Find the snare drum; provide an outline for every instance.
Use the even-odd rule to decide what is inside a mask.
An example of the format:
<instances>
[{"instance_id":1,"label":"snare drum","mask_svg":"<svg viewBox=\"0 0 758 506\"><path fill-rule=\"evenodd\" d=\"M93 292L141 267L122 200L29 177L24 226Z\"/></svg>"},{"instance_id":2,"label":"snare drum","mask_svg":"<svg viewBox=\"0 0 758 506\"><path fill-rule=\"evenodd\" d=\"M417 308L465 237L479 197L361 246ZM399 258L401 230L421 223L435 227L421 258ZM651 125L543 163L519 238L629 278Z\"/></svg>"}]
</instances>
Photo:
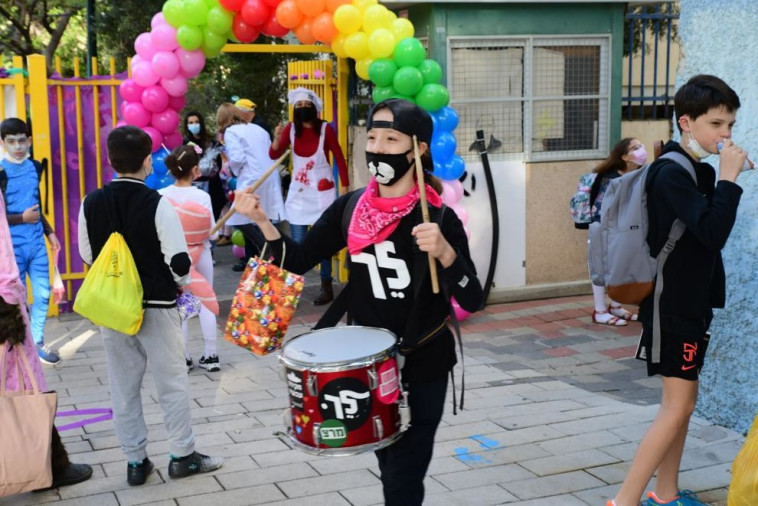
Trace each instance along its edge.
<instances>
[{"instance_id":1,"label":"snare drum","mask_svg":"<svg viewBox=\"0 0 758 506\"><path fill-rule=\"evenodd\" d=\"M279 359L282 374L288 386L290 408L284 412L284 420L290 439L296 447L308 453L328 455L353 455L382 448L394 442L408 426L407 398L401 393L396 355L396 336L387 330L369 327L349 326L323 329L301 335L284 344Z\"/></svg>"}]
</instances>

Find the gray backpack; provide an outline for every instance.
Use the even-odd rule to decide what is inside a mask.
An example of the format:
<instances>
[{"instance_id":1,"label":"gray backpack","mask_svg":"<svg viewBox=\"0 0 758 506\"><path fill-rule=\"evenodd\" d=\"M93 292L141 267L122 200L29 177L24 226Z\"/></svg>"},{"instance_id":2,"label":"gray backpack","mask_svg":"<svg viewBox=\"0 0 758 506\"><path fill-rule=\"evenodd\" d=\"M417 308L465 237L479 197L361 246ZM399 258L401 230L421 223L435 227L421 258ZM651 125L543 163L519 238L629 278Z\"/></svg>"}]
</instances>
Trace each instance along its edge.
<instances>
[{"instance_id":1,"label":"gray backpack","mask_svg":"<svg viewBox=\"0 0 758 506\"><path fill-rule=\"evenodd\" d=\"M667 258L687 227L677 218L673 223L666 243L656 258L651 257L647 239L649 225L648 221L646 180L651 163L611 181L604 195L600 222L590 224L588 247L588 258L590 273L593 284L606 287L609 295L613 300L627 304L639 304L655 290L654 303L652 362L660 363L660 324L659 301L663 288L663 268ZM660 157L674 161L688 172L697 185L695 170L688 157L676 152L668 152Z\"/></svg>"}]
</instances>

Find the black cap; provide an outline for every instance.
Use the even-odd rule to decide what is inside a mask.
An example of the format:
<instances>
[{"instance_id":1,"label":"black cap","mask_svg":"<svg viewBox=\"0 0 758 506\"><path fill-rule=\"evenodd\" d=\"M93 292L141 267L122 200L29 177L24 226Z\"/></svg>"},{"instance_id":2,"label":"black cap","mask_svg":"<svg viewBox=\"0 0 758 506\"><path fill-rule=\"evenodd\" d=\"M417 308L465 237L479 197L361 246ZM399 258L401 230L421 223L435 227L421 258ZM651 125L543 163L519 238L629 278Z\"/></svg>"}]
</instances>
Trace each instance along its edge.
<instances>
[{"instance_id":1,"label":"black cap","mask_svg":"<svg viewBox=\"0 0 758 506\"><path fill-rule=\"evenodd\" d=\"M398 131L410 136L416 135L419 142L423 142L430 144L432 136L433 124L431 117L427 111L412 102L403 99L391 98L382 101L375 105L371 110L368 117L367 126L367 130L374 128L390 128ZM374 121L373 117L376 112L385 108L389 109L393 115L393 122L379 121Z\"/></svg>"}]
</instances>

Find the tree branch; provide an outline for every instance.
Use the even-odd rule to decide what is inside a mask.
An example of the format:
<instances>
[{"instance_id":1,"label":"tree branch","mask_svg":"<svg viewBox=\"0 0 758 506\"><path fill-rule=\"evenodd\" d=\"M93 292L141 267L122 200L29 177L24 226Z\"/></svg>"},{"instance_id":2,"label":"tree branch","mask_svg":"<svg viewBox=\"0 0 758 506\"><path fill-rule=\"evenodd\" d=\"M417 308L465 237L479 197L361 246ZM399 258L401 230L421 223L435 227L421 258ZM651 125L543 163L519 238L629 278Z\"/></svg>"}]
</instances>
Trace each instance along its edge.
<instances>
[{"instance_id":1,"label":"tree branch","mask_svg":"<svg viewBox=\"0 0 758 506\"><path fill-rule=\"evenodd\" d=\"M59 17L54 30L51 34L51 38L44 51L45 56L48 69L52 69L53 57L57 48L61 41L64 32L71 18L78 9L75 8L65 12Z\"/></svg>"}]
</instances>

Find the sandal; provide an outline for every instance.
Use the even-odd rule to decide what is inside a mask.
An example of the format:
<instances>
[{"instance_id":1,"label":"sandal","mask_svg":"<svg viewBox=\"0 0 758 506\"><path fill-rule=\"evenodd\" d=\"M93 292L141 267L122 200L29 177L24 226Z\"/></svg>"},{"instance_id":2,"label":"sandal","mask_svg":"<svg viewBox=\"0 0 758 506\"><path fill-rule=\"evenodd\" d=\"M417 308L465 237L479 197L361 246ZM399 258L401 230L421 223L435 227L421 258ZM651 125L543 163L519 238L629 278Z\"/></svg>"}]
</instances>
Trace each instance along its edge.
<instances>
[{"instance_id":1,"label":"sandal","mask_svg":"<svg viewBox=\"0 0 758 506\"><path fill-rule=\"evenodd\" d=\"M627 310L621 306L612 306L608 305L608 312L617 317L627 321L638 321L638 313L633 313Z\"/></svg>"},{"instance_id":2,"label":"sandal","mask_svg":"<svg viewBox=\"0 0 758 506\"><path fill-rule=\"evenodd\" d=\"M627 321L609 313L608 311L600 311L594 310L592 318L593 322L599 324L613 326L627 326ZM598 317L600 315L609 315L608 319L603 321L599 320Z\"/></svg>"}]
</instances>

